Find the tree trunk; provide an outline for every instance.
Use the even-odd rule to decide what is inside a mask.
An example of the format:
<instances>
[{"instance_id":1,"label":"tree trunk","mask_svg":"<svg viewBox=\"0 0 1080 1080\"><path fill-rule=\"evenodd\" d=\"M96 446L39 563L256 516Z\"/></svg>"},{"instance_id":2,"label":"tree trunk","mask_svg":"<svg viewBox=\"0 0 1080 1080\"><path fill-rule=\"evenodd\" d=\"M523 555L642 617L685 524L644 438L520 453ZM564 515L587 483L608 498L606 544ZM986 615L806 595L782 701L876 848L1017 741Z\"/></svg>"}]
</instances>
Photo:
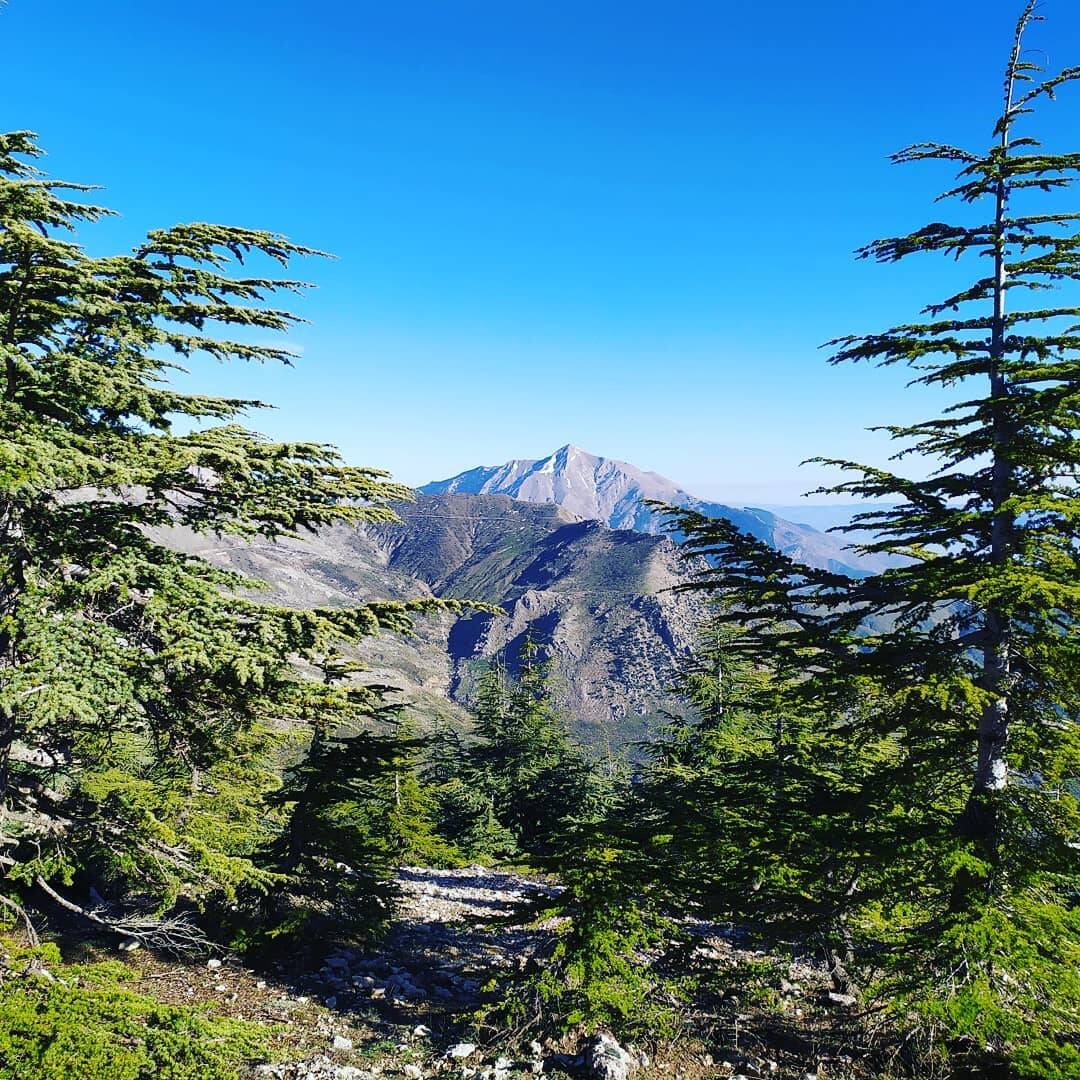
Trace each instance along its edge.
<instances>
[{"instance_id":1,"label":"tree trunk","mask_svg":"<svg viewBox=\"0 0 1080 1080\"><path fill-rule=\"evenodd\" d=\"M973 887L985 894L994 890L1000 853L1000 794L1009 783L1009 768L1006 753L1009 734L1009 695L1012 673L1010 617L994 603L984 609L981 688L994 697L981 710L977 727L977 760L972 789L960 825L961 834L973 842L979 855L990 865L987 875L962 875L953 898L954 909L964 907L973 897ZM1014 493L1015 479L1011 451L1012 431L1008 407L1009 387L1003 363L1006 353L1006 309L1007 279L1006 222L1010 192L1004 171L1009 145L1016 72L1024 23L1020 22L1005 83L1005 104L1000 133L1001 171L996 186L993 310L989 358L992 455L989 497L991 514L990 565L991 573L1007 566L1015 550L1015 518L1006 505Z\"/></svg>"}]
</instances>

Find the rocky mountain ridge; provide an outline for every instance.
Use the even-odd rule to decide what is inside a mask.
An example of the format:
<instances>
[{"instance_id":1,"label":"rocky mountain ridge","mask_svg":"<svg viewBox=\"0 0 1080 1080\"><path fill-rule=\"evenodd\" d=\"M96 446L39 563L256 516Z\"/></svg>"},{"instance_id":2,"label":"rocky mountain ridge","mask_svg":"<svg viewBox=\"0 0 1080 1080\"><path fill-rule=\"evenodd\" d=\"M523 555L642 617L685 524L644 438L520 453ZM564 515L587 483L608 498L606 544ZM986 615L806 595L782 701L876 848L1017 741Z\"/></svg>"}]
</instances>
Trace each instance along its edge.
<instances>
[{"instance_id":1,"label":"rocky mountain ridge","mask_svg":"<svg viewBox=\"0 0 1080 1080\"><path fill-rule=\"evenodd\" d=\"M845 538L785 519L766 509L730 506L696 497L671 480L622 461L595 455L568 443L543 459L516 459L497 466L480 466L445 480L431 482L418 490L425 495L462 494L506 495L523 502L557 505L579 517L601 521L611 528L653 535L663 531L663 519L644 504L648 499L698 511L707 516L725 518L780 551L810 565L858 576L884 568L887 559L863 556L852 550Z\"/></svg>"},{"instance_id":2,"label":"rocky mountain ridge","mask_svg":"<svg viewBox=\"0 0 1080 1080\"><path fill-rule=\"evenodd\" d=\"M372 599L429 596L476 599L502 607L505 616L436 617L419 620L415 638L380 635L359 647L374 680L401 687L413 710L428 721L462 722L480 669L491 660L508 658L510 667L527 633L549 647L562 705L573 718L580 739L600 749L615 752L646 736L666 710L680 707L668 690L676 661L690 649L703 611L701 598L671 591L687 575L675 545L665 536L611 529L594 520L583 520L560 506L520 502L502 494L420 496L416 503L397 506L402 524L324 530L312 537L258 543L173 531L168 542L269 583L273 599L294 606L352 604Z\"/></svg>"}]
</instances>

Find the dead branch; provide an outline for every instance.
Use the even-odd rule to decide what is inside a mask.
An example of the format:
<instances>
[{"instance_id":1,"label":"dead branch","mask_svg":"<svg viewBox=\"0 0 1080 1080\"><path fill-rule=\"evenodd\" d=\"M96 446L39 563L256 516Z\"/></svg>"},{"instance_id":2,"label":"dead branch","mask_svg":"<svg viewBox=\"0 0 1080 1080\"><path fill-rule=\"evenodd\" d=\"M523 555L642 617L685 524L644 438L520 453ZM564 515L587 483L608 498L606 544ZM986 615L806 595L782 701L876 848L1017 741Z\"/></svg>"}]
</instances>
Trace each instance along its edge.
<instances>
[{"instance_id":1,"label":"dead branch","mask_svg":"<svg viewBox=\"0 0 1080 1080\"><path fill-rule=\"evenodd\" d=\"M35 877L35 882L53 901L66 910L109 932L127 939L132 939L149 948L181 957L194 957L214 951L215 947L197 926L184 916L164 919L145 917L110 918L86 908L62 896L39 875Z\"/></svg>"}]
</instances>

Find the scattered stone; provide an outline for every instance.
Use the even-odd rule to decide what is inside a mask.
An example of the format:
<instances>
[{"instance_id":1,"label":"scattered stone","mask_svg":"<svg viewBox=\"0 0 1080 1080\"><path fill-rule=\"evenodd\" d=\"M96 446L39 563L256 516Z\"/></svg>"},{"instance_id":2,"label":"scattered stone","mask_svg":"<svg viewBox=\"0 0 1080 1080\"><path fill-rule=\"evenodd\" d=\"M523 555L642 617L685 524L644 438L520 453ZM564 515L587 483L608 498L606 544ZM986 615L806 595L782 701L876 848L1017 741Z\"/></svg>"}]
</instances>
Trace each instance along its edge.
<instances>
[{"instance_id":1,"label":"scattered stone","mask_svg":"<svg viewBox=\"0 0 1080 1080\"><path fill-rule=\"evenodd\" d=\"M223 963L220 959L212 958L206 961L206 966L208 970L219 970L223 965Z\"/></svg>"},{"instance_id":2,"label":"scattered stone","mask_svg":"<svg viewBox=\"0 0 1080 1080\"><path fill-rule=\"evenodd\" d=\"M340 1051L348 1051L353 1049L353 1041L345 1036L338 1035L334 1035L332 1044L334 1049Z\"/></svg>"},{"instance_id":3,"label":"scattered stone","mask_svg":"<svg viewBox=\"0 0 1080 1080\"><path fill-rule=\"evenodd\" d=\"M828 992L828 999L831 1003L845 1007L851 1007L856 1005L858 1000L854 995L834 992Z\"/></svg>"},{"instance_id":4,"label":"scattered stone","mask_svg":"<svg viewBox=\"0 0 1080 1080\"><path fill-rule=\"evenodd\" d=\"M469 1057L478 1049L475 1044L463 1042L454 1045L447 1050L445 1056L452 1059L464 1059Z\"/></svg>"},{"instance_id":5,"label":"scattered stone","mask_svg":"<svg viewBox=\"0 0 1080 1080\"><path fill-rule=\"evenodd\" d=\"M582 1068L585 1063L585 1055L575 1055L556 1053L550 1055L544 1059L543 1064L544 1069L560 1069L564 1071L572 1071Z\"/></svg>"},{"instance_id":6,"label":"scattered stone","mask_svg":"<svg viewBox=\"0 0 1080 1080\"><path fill-rule=\"evenodd\" d=\"M727 1059L728 1067L736 1070L736 1074L745 1076L750 1080L759 1080L773 1076L779 1069L778 1063L769 1059L727 1051L724 1055Z\"/></svg>"},{"instance_id":7,"label":"scattered stone","mask_svg":"<svg viewBox=\"0 0 1080 1080\"><path fill-rule=\"evenodd\" d=\"M584 1049L584 1065L590 1075L600 1080L626 1080L639 1064L614 1038L604 1032L590 1038Z\"/></svg>"}]
</instances>

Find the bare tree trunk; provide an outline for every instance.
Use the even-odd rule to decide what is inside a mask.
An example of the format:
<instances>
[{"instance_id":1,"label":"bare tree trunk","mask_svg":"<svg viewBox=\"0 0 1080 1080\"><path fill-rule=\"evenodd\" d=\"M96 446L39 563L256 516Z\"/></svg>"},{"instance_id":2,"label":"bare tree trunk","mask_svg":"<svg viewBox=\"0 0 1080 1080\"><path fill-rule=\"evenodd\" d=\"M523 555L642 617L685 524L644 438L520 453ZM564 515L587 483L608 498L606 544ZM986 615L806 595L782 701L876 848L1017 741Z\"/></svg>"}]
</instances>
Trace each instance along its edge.
<instances>
[{"instance_id":1,"label":"bare tree trunk","mask_svg":"<svg viewBox=\"0 0 1080 1080\"><path fill-rule=\"evenodd\" d=\"M979 885L984 893L994 888L1000 848L999 796L1009 783L1009 768L1006 754L1009 735L1009 692L1012 679L1011 629L1009 616L993 603L984 610L981 687L993 697L982 709L977 726L977 763L971 792L961 822L961 834L974 842L980 854L991 866L991 874L960 882L953 899L954 907L964 907L971 898L972 886ZM1010 191L1003 171L996 184L993 308L988 373L990 383L992 455L989 498L991 509L990 565L995 569L1007 566L1015 549L1015 518L1006 505L1015 492L1015 473L1011 453L1012 434L1006 400L1011 392L1003 363L1006 353L1007 312L1006 223ZM1000 134L1001 168L1009 152L1014 92L1023 32L1030 13L1030 8L1018 25L1010 62L1006 72L1004 108Z\"/></svg>"}]
</instances>

